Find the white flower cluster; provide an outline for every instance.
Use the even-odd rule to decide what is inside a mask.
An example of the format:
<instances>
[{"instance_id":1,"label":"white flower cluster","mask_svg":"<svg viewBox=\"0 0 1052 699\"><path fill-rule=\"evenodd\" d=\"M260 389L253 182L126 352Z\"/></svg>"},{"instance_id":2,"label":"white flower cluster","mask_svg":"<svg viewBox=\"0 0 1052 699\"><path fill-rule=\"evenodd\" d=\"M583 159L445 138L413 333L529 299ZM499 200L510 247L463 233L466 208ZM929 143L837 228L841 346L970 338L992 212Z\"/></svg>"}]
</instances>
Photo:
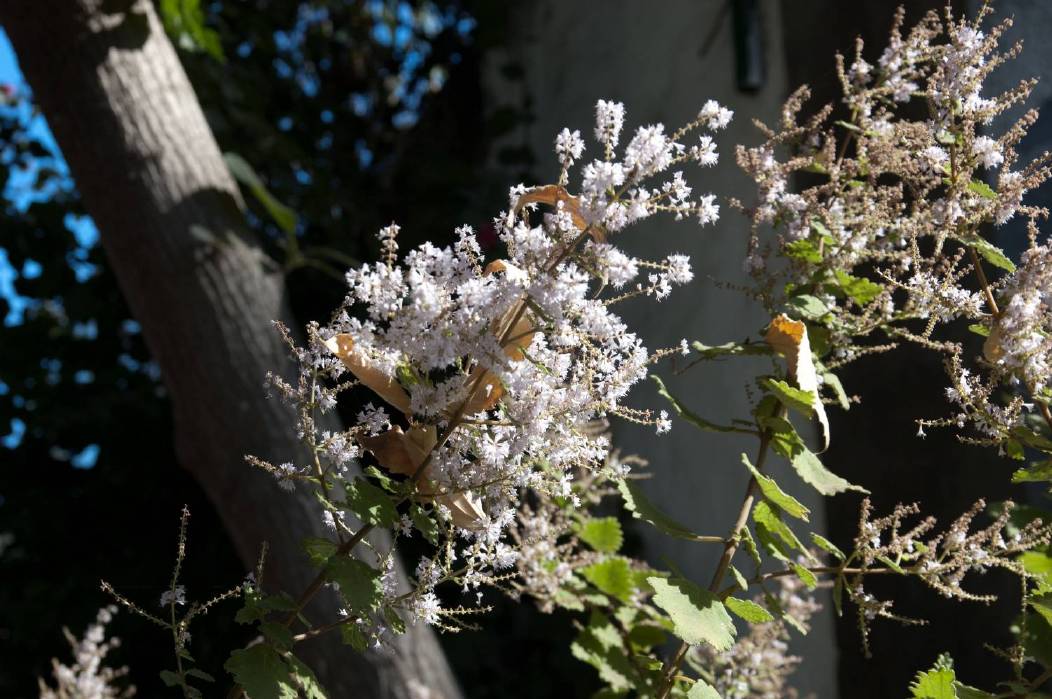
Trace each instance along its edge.
<instances>
[{"instance_id":1,"label":"white flower cluster","mask_svg":"<svg viewBox=\"0 0 1052 699\"><path fill-rule=\"evenodd\" d=\"M120 699L135 696L135 687L120 688L116 683L128 673L127 668L114 668L104 665L106 657L110 651L120 646L120 641L116 638L106 639L106 629L117 609L114 605L100 609L93 624L89 625L82 638L78 639L67 630L63 630L73 651L74 661L72 665L64 665L56 659L52 660L55 688L48 686L43 679L39 679L40 699Z\"/></svg>"},{"instance_id":2,"label":"white flower cluster","mask_svg":"<svg viewBox=\"0 0 1052 699\"><path fill-rule=\"evenodd\" d=\"M1009 280L1004 293L1007 300L999 316L994 322L984 348L987 358L1005 371L1023 382L1032 393L1041 395L1047 387L1052 373L1052 247L1047 243L1030 247L1023 255L1022 263Z\"/></svg>"},{"instance_id":3,"label":"white flower cluster","mask_svg":"<svg viewBox=\"0 0 1052 699\"><path fill-rule=\"evenodd\" d=\"M446 572L438 578L421 580L410 610L415 617L434 624L438 615L435 582L454 578L467 589L530 566L520 564L521 552L508 543L506 534L515 527L523 492L573 499L573 472L602 465L610 450L607 436L592 429L593 422L612 414L667 432L669 418L623 405L630 388L646 376L648 365L679 348L650 352L612 309L612 302L645 295L660 301L694 277L687 256L674 254L657 261L631 257L610 241L610 235L656 213L695 218L703 225L716 221L719 211L713 195L696 196L677 165L712 165L719 159L710 136L704 135L691 147L683 139L697 131L725 128L732 113L714 102L706 103L695 121L669 135L662 124L639 126L617 158L625 117L623 104L598 102L595 131L603 157L582 164L578 195L568 192L569 170L586 152L580 132L563 129L554 143L562 171L559 185L511 189L509 209L494 220L504 256L487 261L470 226L457 229L455 243L443 248L427 242L399 258L396 225L381 230L383 260L347 272L348 297L329 325L310 327L310 348L294 350L302 368L297 386L272 377L272 385L300 408L300 433L334 468L323 468L336 487L348 461L369 453L385 471L407 477L409 497L460 535L463 549L450 548L431 565ZM337 393L356 381L374 392L355 425L342 434L318 433L314 412L334 407ZM273 466L254 459L289 487L318 472L286 464ZM399 533L409 535L411 527L403 516ZM329 512L326 526L345 525ZM329 389L320 375L338 383ZM450 577L454 559L460 572Z\"/></svg>"}]
</instances>

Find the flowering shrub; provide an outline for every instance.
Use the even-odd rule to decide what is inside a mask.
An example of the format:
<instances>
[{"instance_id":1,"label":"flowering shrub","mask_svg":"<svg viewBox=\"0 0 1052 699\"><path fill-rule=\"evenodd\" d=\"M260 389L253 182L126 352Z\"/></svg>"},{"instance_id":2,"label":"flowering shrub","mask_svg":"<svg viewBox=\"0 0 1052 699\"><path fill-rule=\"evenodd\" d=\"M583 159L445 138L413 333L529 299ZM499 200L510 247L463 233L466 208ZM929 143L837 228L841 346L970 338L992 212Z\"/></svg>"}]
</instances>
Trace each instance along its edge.
<instances>
[{"instance_id":1,"label":"flowering shrub","mask_svg":"<svg viewBox=\"0 0 1052 699\"><path fill-rule=\"evenodd\" d=\"M951 427L963 439L1031 464L1016 471L1013 481L1052 481L1049 364L1052 353L1052 253L1036 225L1045 212L1022 203L1026 193L1049 178L1049 156L1021 164L1014 149L1037 115L1027 111L999 135L986 131L1009 107L1026 100L1033 82L993 97L981 91L987 74L1018 51L997 48L1009 21L987 28L985 7L974 20L929 14L904 35L901 10L879 61L837 59L848 120L832 120L832 106L805 116L806 87L789 98L777 128L763 127L764 143L737 149L737 162L756 184L755 201L729 203L752 222L743 263L753 282L746 290L772 318L756 339L711 345L696 341L650 351L615 312L617 302L638 296L660 302L693 278L688 258L636 259L615 244L626 229L656 214L712 225L721 213L713 195L694 193L680 169L716 163L715 137L732 113L710 100L694 121L675 131L651 124L624 136L625 107L599 100L592 143L566 128L554 140L561 171L557 184L511 190L508 209L493 219L503 253L487 260L468 226L444 249L427 243L401 255L396 224L379 231L384 259L347 272L348 296L329 323L308 325L304 346L279 327L301 369L297 377L268 377L275 394L295 406L310 462L271 464L263 454L248 459L289 489L307 488L322 502L330 537L303 542L317 577L305 591L266 590L251 582L234 589L245 601L238 620L259 625L260 641L233 653L227 665L239 692L256 697L322 694L310 670L295 657L296 643L323 633L337 633L356 650L381 646L416 622L455 632L485 620L485 589L580 613L581 629L570 652L597 671L610 696L713 698L793 696L787 680L799 660L786 654L789 628L806 634L818 585L832 585L835 611L855 610L864 646L878 619L915 623L866 589L870 575L904 575L959 601L989 601L968 587L968 577L1001 567L1021 577L1024 604L1017 644L1004 652L1011 674L995 695L959 683L946 657L910 687L914 697L1030 696L1051 676L1049 527L1005 503L990 509L982 499L943 530L914 503L878 516L868 498L861 503L858 533L847 551L809 530L809 509L763 471L770 458L785 458L808 486L827 496L866 490L827 469L818 457L831 440L825 405L851 407L835 371L851 362L913 342L945 356L948 414L918 417L918 428ZM660 512L636 487L642 463L613 451L605 421L623 419L669 431L671 415L634 408L626 401L631 388L673 353L701 362L750 355L771 360L751 388L756 400L749 420L705 421L653 377L675 416L703 430L751 435L757 451L741 461L752 476L735 520L717 534L697 534ZM623 555L620 519L592 513L605 500L619 501L630 515L668 534L723 551L710 580L697 582ZM172 611L168 622L116 598L172 633L180 659L190 618L216 601L175 614L185 601L177 569L162 604ZM1029 220L1029 247L1019 267L980 233L1017 216ZM352 390L369 401L346 431L324 431L316 422ZM426 539L430 552L416 561L409 591L396 586L394 559L401 539ZM323 590L341 599L340 617L306 624L299 611ZM944 333L948 325L962 322L986 340L977 358ZM170 682L193 697L192 672L179 665ZM369 538L382 529L395 535L390 549ZM817 440L797 430L816 422Z\"/></svg>"}]
</instances>

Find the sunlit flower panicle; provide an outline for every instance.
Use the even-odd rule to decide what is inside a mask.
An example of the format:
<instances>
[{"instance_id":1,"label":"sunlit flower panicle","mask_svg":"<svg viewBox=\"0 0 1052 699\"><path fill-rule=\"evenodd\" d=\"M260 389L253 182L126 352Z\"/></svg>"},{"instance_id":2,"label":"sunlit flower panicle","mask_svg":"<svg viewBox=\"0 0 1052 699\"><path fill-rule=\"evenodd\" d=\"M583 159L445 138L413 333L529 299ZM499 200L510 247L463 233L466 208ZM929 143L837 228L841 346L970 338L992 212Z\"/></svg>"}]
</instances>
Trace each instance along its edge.
<instances>
[{"instance_id":1,"label":"sunlit flower panicle","mask_svg":"<svg viewBox=\"0 0 1052 699\"><path fill-rule=\"evenodd\" d=\"M601 468L609 454L609 437L591 426L612 414L668 432L669 416L625 406L629 390L647 375L648 366L670 352L652 353L614 310L617 301L645 295L659 301L694 278L688 257L674 253L660 260L644 260L626 254L612 239L621 229L658 213L712 224L720 213L713 194L696 193L680 169L692 163L707 167L719 158L711 137L696 132L724 129L732 113L714 102L707 103L695 121L670 134L661 123L638 127L618 153L625 117L623 104L599 101L594 129L604 157L581 163L575 179L571 170L586 152L580 132L563 129L554 141L562 171L558 185L510 190L508 210L494 218L494 229L505 253L501 259L486 260L470 227L457 229L455 243L442 247L427 243L400 253L394 223L379 233L383 259L347 272L347 299L328 324L308 326L308 346L298 347L284 334L301 368L296 381L271 378L273 390L298 408L299 433L320 464L272 464L252 459L287 488L322 477L335 490L351 473L346 464L364 456L410 488L410 500L439 526L440 539L427 571L417 570L415 590L386 600L411 618L446 628L459 625L467 611L444 609L436 585L456 581L467 593L495 584L507 587L509 575L524 579L520 591L539 595L572 568L537 561L566 554L559 527L548 530L523 506L523 494L578 502L582 496L574 484L583 472ZM317 428L318 415L332 410L342 392L360 384L370 391L352 426L338 433ZM336 505L322 523L330 532L348 530ZM401 537L411 536L419 520L402 516L394 530Z\"/></svg>"}]
</instances>

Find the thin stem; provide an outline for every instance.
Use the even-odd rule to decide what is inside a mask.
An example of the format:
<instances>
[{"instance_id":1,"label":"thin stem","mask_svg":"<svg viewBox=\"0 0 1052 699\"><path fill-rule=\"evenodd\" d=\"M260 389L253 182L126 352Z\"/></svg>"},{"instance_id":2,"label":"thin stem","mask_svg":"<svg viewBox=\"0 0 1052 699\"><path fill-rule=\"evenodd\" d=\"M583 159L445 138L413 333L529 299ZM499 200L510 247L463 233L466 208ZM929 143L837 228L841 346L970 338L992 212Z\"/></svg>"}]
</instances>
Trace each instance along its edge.
<instances>
[{"instance_id":1,"label":"thin stem","mask_svg":"<svg viewBox=\"0 0 1052 699\"><path fill-rule=\"evenodd\" d=\"M992 292L991 286L987 278L980 259L974 247L969 246L968 251L973 264L973 267L979 280L981 288L991 312L995 319L999 318L1001 314L997 303Z\"/></svg>"},{"instance_id":2,"label":"thin stem","mask_svg":"<svg viewBox=\"0 0 1052 699\"><path fill-rule=\"evenodd\" d=\"M736 552L741 542L740 531L745 527L755 499L758 483L755 477L751 477L744 497L733 527L724 544L724 550L708 588L710 592L717 592ZM675 683L675 678L690 646L686 642L682 642L670 662L666 662L662 674L662 679L656 699L666 699ZM757 471L761 471L765 464L771 440L771 431L765 428L760 435L760 442L755 466ZM785 409L783 408L779 417L784 417Z\"/></svg>"}]
</instances>

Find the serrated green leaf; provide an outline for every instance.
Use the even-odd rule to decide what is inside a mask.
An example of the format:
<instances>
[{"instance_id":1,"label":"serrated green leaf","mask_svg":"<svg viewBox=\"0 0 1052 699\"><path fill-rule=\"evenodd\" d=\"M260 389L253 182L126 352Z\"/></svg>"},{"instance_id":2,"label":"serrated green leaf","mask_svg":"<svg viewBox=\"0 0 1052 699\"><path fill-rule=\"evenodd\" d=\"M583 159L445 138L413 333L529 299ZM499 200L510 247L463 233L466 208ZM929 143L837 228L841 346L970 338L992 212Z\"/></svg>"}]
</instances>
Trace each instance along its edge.
<instances>
[{"instance_id":1,"label":"serrated green leaf","mask_svg":"<svg viewBox=\"0 0 1052 699\"><path fill-rule=\"evenodd\" d=\"M225 63L225 58L219 33L205 25L205 15L199 0L161 0L158 9L165 29L173 41L180 49L188 51L201 51L208 54L219 63Z\"/></svg>"},{"instance_id":2,"label":"serrated green leaf","mask_svg":"<svg viewBox=\"0 0 1052 699\"><path fill-rule=\"evenodd\" d=\"M967 186L968 190L985 198L991 200L997 200L997 193L985 182L978 180L972 180Z\"/></svg>"},{"instance_id":3,"label":"serrated green leaf","mask_svg":"<svg viewBox=\"0 0 1052 699\"><path fill-rule=\"evenodd\" d=\"M788 257L810 263L817 264L822 261L823 256L818 247L812 241L805 239L788 242L784 247L784 253Z\"/></svg>"},{"instance_id":4,"label":"serrated green leaf","mask_svg":"<svg viewBox=\"0 0 1052 699\"><path fill-rule=\"evenodd\" d=\"M379 483L381 488L390 493L397 493L398 487L394 480L375 466L369 466L363 470L365 474Z\"/></svg>"},{"instance_id":5,"label":"serrated green leaf","mask_svg":"<svg viewBox=\"0 0 1052 699\"><path fill-rule=\"evenodd\" d=\"M695 340L690 346L699 355L698 359L709 360L732 356L765 355L771 355L772 349L765 343L746 342L742 343L731 342L715 346L709 346Z\"/></svg>"},{"instance_id":6,"label":"serrated green leaf","mask_svg":"<svg viewBox=\"0 0 1052 699\"><path fill-rule=\"evenodd\" d=\"M775 619L766 608L750 600L744 600L732 597L728 597L724 599L724 603L730 611L740 618L750 623L756 624L768 622Z\"/></svg>"},{"instance_id":7,"label":"serrated green leaf","mask_svg":"<svg viewBox=\"0 0 1052 699\"><path fill-rule=\"evenodd\" d=\"M864 488L854 485L825 468L816 455L808 449L791 424L786 420L775 417L760 418L761 425L771 431L771 445L775 452L788 459L799 476L823 495L831 496L848 490L869 493Z\"/></svg>"},{"instance_id":8,"label":"serrated green leaf","mask_svg":"<svg viewBox=\"0 0 1052 699\"><path fill-rule=\"evenodd\" d=\"M803 545L792 531L766 502L760 501L753 508L753 520L756 526L756 534L760 543L769 554L786 561L791 559L794 551L805 551Z\"/></svg>"},{"instance_id":9,"label":"serrated green leaf","mask_svg":"<svg viewBox=\"0 0 1052 699\"><path fill-rule=\"evenodd\" d=\"M740 432L747 431L735 427L720 425L709 421L701 417L689 409L676 398L670 394L662 380L657 375L650 375L650 378L657 384L658 393L669 402L676 414L681 418L701 429L718 432Z\"/></svg>"},{"instance_id":10,"label":"serrated green leaf","mask_svg":"<svg viewBox=\"0 0 1052 699\"><path fill-rule=\"evenodd\" d=\"M347 486L346 495L348 504L352 511L364 522L382 527L393 527L399 520L399 515L391 499L385 491L362 478L358 477Z\"/></svg>"},{"instance_id":11,"label":"serrated green leaf","mask_svg":"<svg viewBox=\"0 0 1052 699\"><path fill-rule=\"evenodd\" d=\"M375 610L382 600L381 572L362 561L345 556L340 556L330 560L325 570L326 578L339 586L340 593L352 611L362 613Z\"/></svg>"},{"instance_id":12,"label":"serrated green leaf","mask_svg":"<svg viewBox=\"0 0 1052 699\"><path fill-rule=\"evenodd\" d=\"M877 298L883 290L882 286L870 280L852 275L842 270L836 270L834 275L841 291L850 298L860 305L864 305Z\"/></svg>"},{"instance_id":13,"label":"serrated green leaf","mask_svg":"<svg viewBox=\"0 0 1052 699\"><path fill-rule=\"evenodd\" d=\"M813 572L797 562L791 562L790 566L796 575L810 591L817 587L818 581L816 576Z\"/></svg>"},{"instance_id":14,"label":"serrated green leaf","mask_svg":"<svg viewBox=\"0 0 1052 699\"><path fill-rule=\"evenodd\" d=\"M832 555L839 560L843 561L845 558L845 554L833 543L824 537L814 532L810 532L810 536L815 545L821 549Z\"/></svg>"},{"instance_id":15,"label":"serrated green leaf","mask_svg":"<svg viewBox=\"0 0 1052 699\"><path fill-rule=\"evenodd\" d=\"M850 410L850 402L849 397L844 389L840 379L834 374L828 371L821 374L823 384L830 387L837 399L839 405L845 410Z\"/></svg>"},{"instance_id":16,"label":"serrated green leaf","mask_svg":"<svg viewBox=\"0 0 1052 699\"><path fill-rule=\"evenodd\" d=\"M712 687L703 680L698 679L686 694L687 699L721 699L719 693Z\"/></svg>"},{"instance_id":17,"label":"serrated green leaf","mask_svg":"<svg viewBox=\"0 0 1052 699\"><path fill-rule=\"evenodd\" d=\"M298 699L297 685L293 679L288 666L277 651L268 645L262 643L247 648L234 651L223 667L233 676L236 683L253 699Z\"/></svg>"},{"instance_id":18,"label":"serrated green leaf","mask_svg":"<svg viewBox=\"0 0 1052 699\"><path fill-rule=\"evenodd\" d=\"M596 551L606 553L616 553L620 548L623 542L623 535L619 521L613 517L604 517L602 518L591 518L581 525L578 531L578 537Z\"/></svg>"},{"instance_id":19,"label":"serrated green leaf","mask_svg":"<svg viewBox=\"0 0 1052 699\"><path fill-rule=\"evenodd\" d=\"M627 560L619 557L614 557L593 564L584 568L581 572L585 579L605 594L623 601L628 601L632 593L636 589L635 580Z\"/></svg>"},{"instance_id":20,"label":"serrated green leaf","mask_svg":"<svg viewBox=\"0 0 1052 699\"><path fill-rule=\"evenodd\" d=\"M698 540L699 536L661 511L650 501L646 497L638 486L627 480L623 480L618 483L618 488L623 498L626 509L632 512L633 516L646 522L668 535L689 540Z\"/></svg>"},{"instance_id":21,"label":"serrated green leaf","mask_svg":"<svg viewBox=\"0 0 1052 699\"><path fill-rule=\"evenodd\" d=\"M787 313L792 317L805 320L817 321L828 314L830 311L826 304L815 296L805 294L792 297L787 302Z\"/></svg>"},{"instance_id":22,"label":"serrated green leaf","mask_svg":"<svg viewBox=\"0 0 1052 699\"><path fill-rule=\"evenodd\" d=\"M810 510L792 496L784 492L773 479L759 472L750 462L747 456L744 452L741 456L742 461L757 482L763 496L772 503L792 517L800 519L806 522L809 518Z\"/></svg>"},{"instance_id":23,"label":"serrated green leaf","mask_svg":"<svg viewBox=\"0 0 1052 699\"><path fill-rule=\"evenodd\" d=\"M760 383L769 391L784 405L799 412L805 416L809 417L813 414L814 393L794 387L781 380L770 378L766 378Z\"/></svg>"},{"instance_id":24,"label":"serrated green leaf","mask_svg":"<svg viewBox=\"0 0 1052 699\"><path fill-rule=\"evenodd\" d=\"M296 232L297 225L297 215L293 210L276 199L265 186L256 172L248 162L238 154L231 152L227 152L223 156L227 166L234 178L247 187L252 195L257 199L281 230L290 235Z\"/></svg>"},{"instance_id":25,"label":"serrated green leaf","mask_svg":"<svg viewBox=\"0 0 1052 699\"><path fill-rule=\"evenodd\" d=\"M975 323L968 325L968 330L977 335L984 337L988 337L990 333L990 329L982 324Z\"/></svg>"},{"instance_id":26,"label":"serrated green leaf","mask_svg":"<svg viewBox=\"0 0 1052 699\"><path fill-rule=\"evenodd\" d=\"M753 538L751 533L747 527L742 527L738 534L740 543L744 548L758 570L762 565L762 559L758 548L756 542Z\"/></svg>"},{"instance_id":27,"label":"serrated green leaf","mask_svg":"<svg viewBox=\"0 0 1052 699\"><path fill-rule=\"evenodd\" d=\"M664 578L656 576L647 579L655 591L653 602L670 616L675 634L690 645L709 644L718 651L726 650L734 644L735 627L725 607L714 594L685 579L677 577Z\"/></svg>"},{"instance_id":28,"label":"serrated green leaf","mask_svg":"<svg viewBox=\"0 0 1052 699\"><path fill-rule=\"evenodd\" d=\"M592 613L587 627L583 628L571 646L571 654L578 659L594 667L598 672L601 679L614 691L626 691L633 686L636 673L623 648L619 634L608 618L597 612Z\"/></svg>"},{"instance_id":29,"label":"serrated green leaf","mask_svg":"<svg viewBox=\"0 0 1052 699\"><path fill-rule=\"evenodd\" d=\"M264 622L260 627L260 629L266 639L274 648L280 652L288 651L292 646L293 642L291 630L283 624L275 622Z\"/></svg>"},{"instance_id":30,"label":"serrated green leaf","mask_svg":"<svg viewBox=\"0 0 1052 699\"><path fill-rule=\"evenodd\" d=\"M183 685L183 681L179 674L173 671L167 670L162 670L159 674L161 681L168 687L177 687Z\"/></svg>"},{"instance_id":31,"label":"serrated green leaf","mask_svg":"<svg viewBox=\"0 0 1052 699\"><path fill-rule=\"evenodd\" d=\"M866 489L852 484L848 481L828 470L814 453L805 447L791 457L790 462L797 474L806 482L811 485L822 495L830 496L849 490L868 493Z\"/></svg>"},{"instance_id":32,"label":"serrated green leaf","mask_svg":"<svg viewBox=\"0 0 1052 699\"><path fill-rule=\"evenodd\" d=\"M285 657L291 669L293 677L300 689L303 697L306 699L327 699L325 694L313 671L304 663L293 655L289 655Z\"/></svg>"},{"instance_id":33,"label":"serrated green leaf","mask_svg":"<svg viewBox=\"0 0 1052 699\"><path fill-rule=\"evenodd\" d=\"M943 668L919 673L910 687L913 699L957 699L957 695L954 687L955 677L953 670Z\"/></svg>"},{"instance_id":34,"label":"serrated green leaf","mask_svg":"<svg viewBox=\"0 0 1052 699\"><path fill-rule=\"evenodd\" d=\"M360 626L353 622L340 624L340 629L341 639L344 644L349 645L357 651L361 652L367 649L371 642Z\"/></svg>"},{"instance_id":35,"label":"serrated green leaf","mask_svg":"<svg viewBox=\"0 0 1052 699\"><path fill-rule=\"evenodd\" d=\"M878 555L875 559L882 563L888 568L897 574L901 575L905 575L906 573L895 561L886 556Z\"/></svg>"},{"instance_id":36,"label":"serrated green leaf","mask_svg":"<svg viewBox=\"0 0 1052 699\"><path fill-rule=\"evenodd\" d=\"M414 525L421 533L428 542L433 545L438 545L439 530L438 526L429 514L423 510L420 506L414 503L410 508L410 516Z\"/></svg>"},{"instance_id":37,"label":"serrated green leaf","mask_svg":"<svg viewBox=\"0 0 1052 699\"><path fill-rule=\"evenodd\" d=\"M386 605L383 609L383 616L389 628L398 634L404 634L406 630L405 622L394 608Z\"/></svg>"},{"instance_id":38,"label":"serrated green leaf","mask_svg":"<svg viewBox=\"0 0 1052 699\"><path fill-rule=\"evenodd\" d=\"M206 672L197 668L190 668L184 672L188 677L192 677L207 682L214 683L215 679L213 676Z\"/></svg>"},{"instance_id":39,"label":"serrated green leaf","mask_svg":"<svg viewBox=\"0 0 1052 699\"><path fill-rule=\"evenodd\" d=\"M734 565L730 565L729 570L733 577L738 588L743 591L747 590L749 586L748 582L744 575Z\"/></svg>"},{"instance_id":40,"label":"serrated green leaf","mask_svg":"<svg viewBox=\"0 0 1052 699\"><path fill-rule=\"evenodd\" d=\"M629 640L633 645L646 649L663 644L667 638L665 630L652 624L636 624L629 632L628 636Z\"/></svg>"},{"instance_id":41,"label":"serrated green leaf","mask_svg":"<svg viewBox=\"0 0 1052 699\"><path fill-rule=\"evenodd\" d=\"M336 553L338 546L336 543L327 539L314 537L309 537L304 540L302 544L312 565L316 567L322 567Z\"/></svg>"},{"instance_id":42,"label":"serrated green leaf","mask_svg":"<svg viewBox=\"0 0 1052 699\"><path fill-rule=\"evenodd\" d=\"M967 245L971 246L980 256L992 265L1008 272L1014 272L1016 268L1014 264L1005 254L1001 249L977 234L972 233L961 237L961 241Z\"/></svg>"}]
</instances>

